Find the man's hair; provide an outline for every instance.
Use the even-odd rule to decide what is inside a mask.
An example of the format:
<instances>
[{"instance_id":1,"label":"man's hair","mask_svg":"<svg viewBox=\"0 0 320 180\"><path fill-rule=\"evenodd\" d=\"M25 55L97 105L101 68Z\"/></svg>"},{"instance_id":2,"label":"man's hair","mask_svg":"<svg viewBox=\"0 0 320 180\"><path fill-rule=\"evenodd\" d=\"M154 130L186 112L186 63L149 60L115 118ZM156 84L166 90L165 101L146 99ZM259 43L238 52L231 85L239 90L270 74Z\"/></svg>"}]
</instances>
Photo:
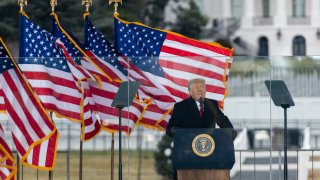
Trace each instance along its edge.
<instances>
[{"instance_id":1,"label":"man's hair","mask_svg":"<svg viewBox=\"0 0 320 180\"><path fill-rule=\"evenodd\" d=\"M197 82L199 82L205 84L205 80L201 78L193 78L195 79L190 79L188 82L188 88L189 92L191 89L191 85Z\"/></svg>"}]
</instances>

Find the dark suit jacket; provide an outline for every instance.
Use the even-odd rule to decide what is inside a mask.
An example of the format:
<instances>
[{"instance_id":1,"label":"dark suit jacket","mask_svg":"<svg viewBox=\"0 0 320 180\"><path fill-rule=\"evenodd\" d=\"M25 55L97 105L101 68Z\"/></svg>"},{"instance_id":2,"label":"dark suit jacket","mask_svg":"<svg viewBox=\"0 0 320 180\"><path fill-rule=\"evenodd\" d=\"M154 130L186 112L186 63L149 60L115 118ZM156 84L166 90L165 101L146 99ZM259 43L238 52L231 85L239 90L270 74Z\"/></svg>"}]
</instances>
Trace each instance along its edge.
<instances>
[{"instance_id":1,"label":"dark suit jacket","mask_svg":"<svg viewBox=\"0 0 320 180\"><path fill-rule=\"evenodd\" d=\"M218 108L218 104L215 100L204 98L204 110L202 119L200 119L200 113L195 100L191 97L175 104L172 115L167 126L166 133L169 136L173 137L175 128L215 128L217 123L221 128L233 128L233 127L227 116L224 115L222 111Z\"/></svg>"}]
</instances>

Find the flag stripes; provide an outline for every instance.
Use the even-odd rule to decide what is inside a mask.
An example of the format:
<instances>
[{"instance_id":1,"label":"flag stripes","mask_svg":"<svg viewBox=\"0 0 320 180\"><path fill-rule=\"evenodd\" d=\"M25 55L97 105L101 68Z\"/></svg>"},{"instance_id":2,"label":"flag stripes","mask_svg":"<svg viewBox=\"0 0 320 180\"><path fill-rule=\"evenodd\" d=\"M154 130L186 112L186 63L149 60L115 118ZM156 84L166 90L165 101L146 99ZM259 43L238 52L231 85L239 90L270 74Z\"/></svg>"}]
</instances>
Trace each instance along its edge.
<instances>
[{"instance_id":1,"label":"flag stripes","mask_svg":"<svg viewBox=\"0 0 320 180\"><path fill-rule=\"evenodd\" d=\"M23 75L4 44L0 37L1 46L0 47L0 54L2 58L0 58L0 85L3 92L5 105L11 126L11 132L20 160L24 165L40 169L52 170L54 168L55 164L56 149L59 135L55 126L37 97ZM46 142L47 140L49 144L47 146Z\"/></svg>"},{"instance_id":2,"label":"flag stripes","mask_svg":"<svg viewBox=\"0 0 320 180\"><path fill-rule=\"evenodd\" d=\"M1 179L15 179L15 176L17 172L17 167L16 167L12 153L5 139L5 135L2 127L0 123L0 175Z\"/></svg>"},{"instance_id":3,"label":"flag stripes","mask_svg":"<svg viewBox=\"0 0 320 180\"><path fill-rule=\"evenodd\" d=\"M13 69L3 72L0 80L2 89L5 93L5 102L8 114L8 115L12 121L12 132L14 141L19 155L22 161L27 165L35 167L51 168L55 165L53 161L55 154L55 145L58 135L57 131L49 118L43 110L38 104L37 100L33 98L31 93L27 91L28 87L25 83L22 83L24 79L17 74L19 73L16 69ZM47 138L55 144L48 147L48 146L42 144ZM50 154L47 159L48 150L50 149ZM39 159L44 159L43 161L39 161ZM34 111L29 111L30 108ZM36 146L33 149L32 146Z\"/></svg>"},{"instance_id":4,"label":"flag stripes","mask_svg":"<svg viewBox=\"0 0 320 180\"><path fill-rule=\"evenodd\" d=\"M87 70L75 63L77 57L72 57L82 53L77 50L78 44L73 44L74 40L71 37L63 28L60 24L58 17L55 13L52 13L52 32L54 36L58 38L56 42L58 46L62 51L66 59L68 66L75 81L78 82L78 88L82 91L81 112L81 118L80 116L81 124L81 139L87 141L93 138L99 134L101 129L100 123L97 118L94 112L95 108L95 103L93 99L91 91L89 87L89 81L95 81L95 77L92 76Z\"/></svg>"},{"instance_id":5,"label":"flag stripes","mask_svg":"<svg viewBox=\"0 0 320 180\"><path fill-rule=\"evenodd\" d=\"M79 121L80 117L80 105L81 99L78 88L76 86L73 77L68 73L54 69L48 68L43 65L29 64L19 64L19 66L28 80L30 84L38 95L45 108L49 110L53 111L59 115L57 116L65 117L75 121Z\"/></svg>"},{"instance_id":6,"label":"flag stripes","mask_svg":"<svg viewBox=\"0 0 320 180\"><path fill-rule=\"evenodd\" d=\"M127 58L119 58L122 65L126 68L129 73L129 78L135 80L142 82L140 88L142 92L138 93L144 97L152 97L151 103L146 110L141 119L138 123L146 127L156 129L162 129L166 126L166 122L162 127L158 126L161 121L170 119L170 113L172 109L175 102L181 100L181 98L173 97L168 90L162 87L162 85L157 84L158 82L153 81L153 82L149 80L147 76L139 69L130 62L125 60Z\"/></svg>"},{"instance_id":7,"label":"flag stripes","mask_svg":"<svg viewBox=\"0 0 320 180\"><path fill-rule=\"evenodd\" d=\"M107 76L111 79L115 81L124 81L128 79L127 76L127 74L124 74L115 67L101 59L89 50L86 50L85 53L89 56L91 61L92 61L95 68L96 69L106 73ZM105 58L109 59L107 58L113 59L110 61L117 61L116 57L105 57ZM90 62L87 57L87 59L86 60ZM97 68L98 66L99 68L99 69ZM93 70L92 68L91 70ZM95 69L94 71L96 71Z\"/></svg>"},{"instance_id":8,"label":"flag stripes","mask_svg":"<svg viewBox=\"0 0 320 180\"><path fill-rule=\"evenodd\" d=\"M112 102L115 97L118 90L120 86L120 82L108 82L107 78L103 76L100 76L101 81L100 88L96 85L90 85L90 89L92 92L93 98L96 106L96 110L102 122L103 129L114 132L119 129L118 111L115 107L111 107ZM129 108L125 107L122 111L122 125L121 129L127 133L130 134L135 124L139 119L146 106L146 103L138 103L134 101Z\"/></svg>"},{"instance_id":9,"label":"flag stripes","mask_svg":"<svg viewBox=\"0 0 320 180\"><path fill-rule=\"evenodd\" d=\"M5 110L5 105L3 92L2 91L0 86L0 114L1 112L5 113L6 109Z\"/></svg>"},{"instance_id":10,"label":"flag stripes","mask_svg":"<svg viewBox=\"0 0 320 180\"><path fill-rule=\"evenodd\" d=\"M88 15L86 15L85 32L85 45L86 49L85 54L88 57L82 58L81 62L82 66L97 77L100 81L100 86L95 85L91 85L90 88L92 91L94 101L96 102L97 112L99 115L104 129L113 132L118 130L119 126L118 114L118 110L110 106L120 86L120 82L129 80L126 71L117 60L118 54L108 41L104 39L104 36L90 23ZM122 114L121 129L125 131L126 133L130 133L134 127L136 123L140 120L143 113L149 102L139 101L135 98L134 100L129 108L124 108Z\"/></svg>"},{"instance_id":11,"label":"flag stripes","mask_svg":"<svg viewBox=\"0 0 320 180\"><path fill-rule=\"evenodd\" d=\"M152 82L157 82L164 88L172 95L175 96L175 101L177 98L184 99L189 96L187 86L189 80L193 78L202 78L206 80L207 92L207 97L214 99L222 103L227 93L226 81L229 70L229 63L234 51L214 43L206 43L191 39L175 33L150 28L139 23L129 22L124 21L115 15L116 47L119 52L128 57L131 63L135 66Z\"/></svg>"},{"instance_id":12,"label":"flag stripes","mask_svg":"<svg viewBox=\"0 0 320 180\"><path fill-rule=\"evenodd\" d=\"M31 21L27 18L25 13L21 13L20 18L20 57L24 57L19 59L19 66L30 83L35 92L38 94L41 101L46 109L54 112L59 117L63 117L80 123L80 110L81 94L74 80L63 54L56 43L56 38L36 24Z\"/></svg>"}]
</instances>

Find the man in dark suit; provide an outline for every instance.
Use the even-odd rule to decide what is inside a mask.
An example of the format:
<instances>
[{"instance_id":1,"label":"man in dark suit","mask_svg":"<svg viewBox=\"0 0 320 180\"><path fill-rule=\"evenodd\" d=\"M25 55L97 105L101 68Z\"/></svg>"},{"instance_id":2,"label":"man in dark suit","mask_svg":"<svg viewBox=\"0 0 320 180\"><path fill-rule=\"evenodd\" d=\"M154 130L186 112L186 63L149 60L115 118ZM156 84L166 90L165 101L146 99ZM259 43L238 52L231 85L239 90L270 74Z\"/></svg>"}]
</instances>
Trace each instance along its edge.
<instances>
[{"instance_id":1,"label":"man in dark suit","mask_svg":"<svg viewBox=\"0 0 320 180\"><path fill-rule=\"evenodd\" d=\"M188 84L188 88L190 96L189 98L175 104L172 115L167 126L166 133L168 136L173 137L175 128L215 128L216 124L221 128L233 128L233 127L227 116L225 116L218 106L218 101L206 98L205 99L206 92L205 81L202 79L191 79Z\"/></svg>"},{"instance_id":2,"label":"man in dark suit","mask_svg":"<svg viewBox=\"0 0 320 180\"><path fill-rule=\"evenodd\" d=\"M216 100L205 98L206 92L205 79L193 79L188 82L188 88L190 96L189 98L175 104L172 115L167 126L166 133L169 137L174 137L174 132L176 128L215 128L216 124L221 128L233 128L233 126L229 120L227 116L225 116L218 106L218 102ZM173 179L176 180L176 170L173 175ZM233 133L233 139L237 135L235 130Z\"/></svg>"}]
</instances>

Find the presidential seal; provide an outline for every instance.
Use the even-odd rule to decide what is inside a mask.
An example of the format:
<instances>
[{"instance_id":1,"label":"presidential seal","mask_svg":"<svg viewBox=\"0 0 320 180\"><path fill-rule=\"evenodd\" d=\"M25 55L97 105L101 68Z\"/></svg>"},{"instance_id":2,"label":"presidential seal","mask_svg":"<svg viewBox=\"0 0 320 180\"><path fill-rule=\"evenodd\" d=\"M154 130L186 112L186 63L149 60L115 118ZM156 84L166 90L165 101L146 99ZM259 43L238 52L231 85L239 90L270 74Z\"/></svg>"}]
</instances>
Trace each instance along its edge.
<instances>
[{"instance_id":1,"label":"presidential seal","mask_svg":"<svg viewBox=\"0 0 320 180\"><path fill-rule=\"evenodd\" d=\"M210 135L206 134L201 134L197 136L193 139L192 146L192 148L194 153L201 157L206 157L212 154L215 148L215 144L214 140Z\"/></svg>"}]
</instances>

